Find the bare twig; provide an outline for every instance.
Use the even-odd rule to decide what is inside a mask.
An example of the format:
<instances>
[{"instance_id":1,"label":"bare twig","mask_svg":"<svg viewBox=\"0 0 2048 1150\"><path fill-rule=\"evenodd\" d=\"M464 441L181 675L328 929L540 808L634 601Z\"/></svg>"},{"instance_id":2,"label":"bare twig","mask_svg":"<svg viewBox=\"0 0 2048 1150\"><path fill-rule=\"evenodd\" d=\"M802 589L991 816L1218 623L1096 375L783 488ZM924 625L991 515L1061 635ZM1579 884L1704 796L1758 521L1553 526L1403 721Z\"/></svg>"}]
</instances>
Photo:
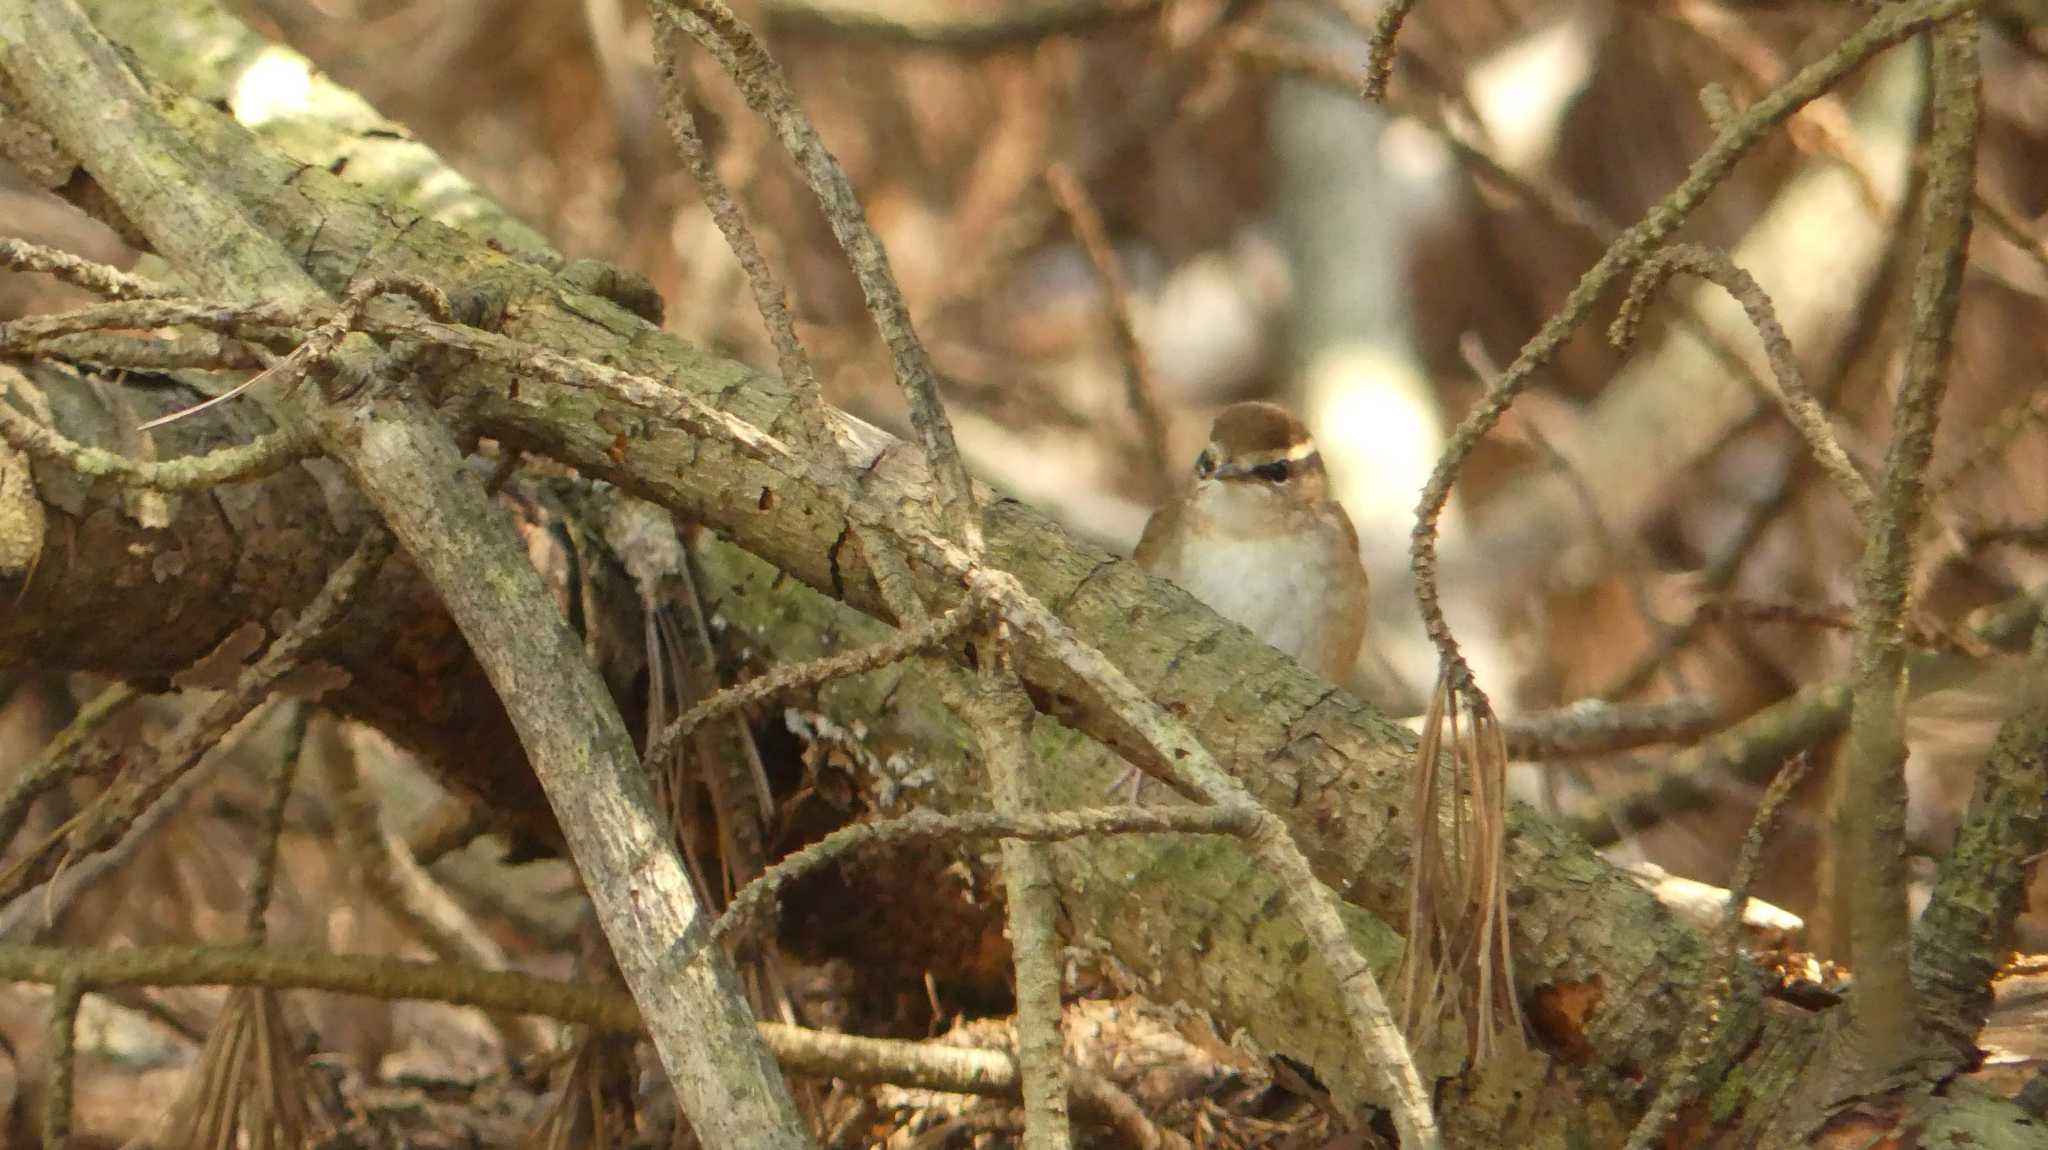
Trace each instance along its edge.
<instances>
[{"instance_id":1,"label":"bare twig","mask_svg":"<svg viewBox=\"0 0 2048 1150\"><path fill-rule=\"evenodd\" d=\"M1597 755L1658 743L1689 742L1713 731L1724 719L1714 705L1704 699L1687 698L1640 705L1614 704L1591 698L1556 709L1503 719L1500 727L1510 757L1522 760L1542 760Z\"/></svg>"},{"instance_id":2,"label":"bare twig","mask_svg":"<svg viewBox=\"0 0 2048 1150\"><path fill-rule=\"evenodd\" d=\"M53 987L47 1042L47 1095L44 1105L42 1145L53 1150L66 1150L69 1144L76 1062L76 1027L85 987L79 978L73 975L60 977Z\"/></svg>"},{"instance_id":3,"label":"bare twig","mask_svg":"<svg viewBox=\"0 0 2048 1150\"><path fill-rule=\"evenodd\" d=\"M120 837L106 848L75 862L63 863L48 883L13 900L0 910L0 937L36 942L56 925L60 915L84 893L98 888L106 879L128 865L155 834L172 816L176 815L210 778L212 769L227 757L219 752L223 744L216 744L214 753L200 759L154 798L135 818L120 829ZM62 840L63 829L43 846Z\"/></svg>"},{"instance_id":4,"label":"bare twig","mask_svg":"<svg viewBox=\"0 0 2048 1150\"><path fill-rule=\"evenodd\" d=\"M163 289L150 281L72 254L14 237L0 237L0 265L16 271L45 273L70 284L116 299L140 299L164 294Z\"/></svg>"},{"instance_id":5,"label":"bare twig","mask_svg":"<svg viewBox=\"0 0 2048 1150\"><path fill-rule=\"evenodd\" d=\"M513 971L493 971L372 954L332 954L316 949L269 945L260 947L184 945L93 948L0 944L0 979L54 986L73 976L88 993L142 987L239 986L314 990L391 1001L428 1000L498 1012L539 1014L616 1033L635 1033L643 1023L630 995Z\"/></svg>"},{"instance_id":6,"label":"bare twig","mask_svg":"<svg viewBox=\"0 0 2048 1150\"><path fill-rule=\"evenodd\" d=\"M1675 1052L1660 1089L1627 1141L1627 1150L1648 1150L1660 1142L1668 1125L1680 1107L1702 1090L1701 1072L1706 1066L1720 1031L1721 1012L1736 987L1745 910L1762 849L1780 809L1804 775L1809 759L1800 753L1781 767L1760 801L1744 839L1729 886L1726 909L1715 933L1714 951L1707 964L1706 981L1685 1037Z\"/></svg>"},{"instance_id":7,"label":"bare twig","mask_svg":"<svg viewBox=\"0 0 2048 1150\"><path fill-rule=\"evenodd\" d=\"M936 373L911 323L908 307L896 286L885 250L869 225L849 179L799 109L784 75L751 29L721 0L652 0L657 17L675 20L719 60L755 113L775 131L817 197L861 287L871 315L891 355L897 381L908 399L912 425L932 466L935 497L949 533L974 555L981 549L981 531L970 480L962 464L950 423L937 396Z\"/></svg>"},{"instance_id":8,"label":"bare twig","mask_svg":"<svg viewBox=\"0 0 2048 1150\"><path fill-rule=\"evenodd\" d=\"M285 811L302 755L311 714L310 705L294 702L287 720L283 749L270 767L270 790L258 820L259 843L250 884L243 933L251 942L260 944L267 937L266 916L272 897Z\"/></svg>"},{"instance_id":9,"label":"bare twig","mask_svg":"<svg viewBox=\"0 0 2048 1150\"><path fill-rule=\"evenodd\" d=\"M1904 219L1917 211L1924 182L1916 165L1895 216L1897 240L1886 245L1878 265L1861 285L1847 325L1843 328L1815 394L1822 406L1834 402L1847 382L1854 366L1876 340L1893 296L1892 287L1905 260ZM1719 553L1704 567L1699 580L1703 591L1713 595L1735 584L1746 561L1781 514L1792 507L1813 465L1810 453L1794 455L1784 476L1770 493L1755 502ZM1698 615L1684 625L1663 630L1653 645L1597 695L1602 698L1619 698L1635 693L1698 634L1704 621ZM1762 425L1769 409L1760 405L1750 418L1730 429L1723 446Z\"/></svg>"},{"instance_id":10,"label":"bare twig","mask_svg":"<svg viewBox=\"0 0 2048 1150\"><path fill-rule=\"evenodd\" d=\"M346 853L369 896L440 959L491 970L506 969L512 965L504 949L482 929L415 860L403 841L385 825L377 798L343 732L330 726L323 734L321 761L335 802ZM499 1015L491 1017L513 1057L545 1051L550 1036L518 1017Z\"/></svg>"},{"instance_id":11,"label":"bare twig","mask_svg":"<svg viewBox=\"0 0 2048 1150\"><path fill-rule=\"evenodd\" d=\"M478 328L407 316L381 316L373 313L362 318L365 330L377 335L410 337L476 355L490 363L571 386L603 391L620 402L724 442L753 457L763 459L789 459L794 453L774 436L657 379L556 352Z\"/></svg>"},{"instance_id":12,"label":"bare twig","mask_svg":"<svg viewBox=\"0 0 2048 1150\"><path fill-rule=\"evenodd\" d=\"M1513 197L1526 208L1579 234L1603 248L1615 243L1623 231L1596 206L1569 190L1532 173L1519 172L1488 150L1486 142L1445 116L1435 105L1426 99L1389 97L1389 110L1431 131L1452 151L1472 177ZM1228 44L1237 58L1266 69L1296 75L1339 90L1353 91L1359 83L1357 68L1346 58L1301 41L1245 29L1233 33ZM1761 398L1770 391L1747 360L1689 301L1679 300L1677 321L1723 368ZM1441 100L1456 102L1464 97L1460 90L1440 92Z\"/></svg>"},{"instance_id":13,"label":"bare twig","mask_svg":"<svg viewBox=\"0 0 2048 1150\"><path fill-rule=\"evenodd\" d=\"M688 169L715 222L747 278L759 314L775 348L779 370L798 400L797 406L809 425L814 449L834 460L844 460L819 407L822 401L815 371L797 334L786 294L772 271L729 188L718 174L685 100L678 57L673 45L663 42L659 50L662 110ZM668 11L657 4L654 10L664 41L672 39L676 31Z\"/></svg>"},{"instance_id":14,"label":"bare twig","mask_svg":"<svg viewBox=\"0 0 2048 1150\"><path fill-rule=\"evenodd\" d=\"M2021 433L2028 428L2048 421L2048 393L2037 389L2035 393L2008 406L1976 433L1976 442L1944 471L1928 482L1929 500L1938 500L1953 493L1958 486L1983 468L2000 459Z\"/></svg>"},{"instance_id":15,"label":"bare twig","mask_svg":"<svg viewBox=\"0 0 2048 1150\"><path fill-rule=\"evenodd\" d=\"M1615 845L1629 832L1642 829L1678 814L1705 806L1729 779L1758 784L1771 777L1783 763L1847 727L1850 692L1847 683L1835 682L1813 685L1759 711L1695 747L1673 757L1655 786L1615 803L1611 816L1607 810L1570 819L1571 828L1597 848Z\"/></svg>"},{"instance_id":16,"label":"bare twig","mask_svg":"<svg viewBox=\"0 0 2048 1150\"><path fill-rule=\"evenodd\" d=\"M104 331L50 337L35 341L35 355L42 359L104 371L170 371L180 369L219 371L257 370L265 366L255 350L241 341L209 332L192 331L170 338Z\"/></svg>"},{"instance_id":17,"label":"bare twig","mask_svg":"<svg viewBox=\"0 0 2048 1150\"><path fill-rule=\"evenodd\" d=\"M1622 578L1633 607L1642 624L1654 634L1667 630L1656 612L1637 557L1616 536L1601 511L1597 495L1569 457L1554 445L1537 420L1524 416L1518 427L1529 443L1548 460L1578 501L1589 530L1611 568ZM1475 332L1462 333L1459 344L1462 357L1484 387L1491 387L1500 374ZM1677 691L1688 694L1693 690L1683 674L1676 667L1666 667L1667 678Z\"/></svg>"},{"instance_id":18,"label":"bare twig","mask_svg":"<svg viewBox=\"0 0 2048 1150\"><path fill-rule=\"evenodd\" d=\"M711 932L713 939L726 939L758 927L783 890L797 880L856 851L883 850L927 842L966 842L999 837L1038 842L1053 842L1106 834L1165 833L1244 835L1252 828L1250 813L1240 808L1189 806L1155 807L1120 806L1093 810L1083 809L1013 815L991 812L946 815L919 810L893 819L849 825L783 858L735 896Z\"/></svg>"},{"instance_id":19,"label":"bare twig","mask_svg":"<svg viewBox=\"0 0 2048 1150\"><path fill-rule=\"evenodd\" d=\"M91 305L70 311L25 317L0 323L0 347L19 354L34 354L39 341L109 329L151 329L192 326L265 341L279 336L286 330L309 322L306 308L284 301L247 302L180 298L176 299L140 299Z\"/></svg>"},{"instance_id":20,"label":"bare twig","mask_svg":"<svg viewBox=\"0 0 2048 1150\"><path fill-rule=\"evenodd\" d=\"M1187 95L1209 72L1211 51L1219 40L1262 8L1264 0L1225 0L1204 12L1202 22L1183 39L1161 67L1146 76L1143 86L1104 124L1096 125L1086 144L1066 160L1085 181L1094 178L1112 160L1139 145L1149 146L1171 127L1186 127L1186 121L1173 122ZM1058 212L1032 181L1027 183L1002 221L942 287L930 305L928 326L944 326L964 307L991 298L1004 275L1026 254L1038 247L1058 223Z\"/></svg>"},{"instance_id":21,"label":"bare twig","mask_svg":"<svg viewBox=\"0 0 2048 1150\"><path fill-rule=\"evenodd\" d=\"M1142 429L1147 465L1147 483L1154 496L1162 499L1171 491L1173 467L1170 461L1166 422L1148 357L1138 335L1129 294L1118 257L1101 216L1087 195L1085 186L1069 164L1056 163L1047 170L1046 181L1088 256L1103 289L1119 356L1123 363L1127 400Z\"/></svg>"},{"instance_id":22,"label":"bare twig","mask_svg":"<svg viewBox=\"0 0 2048 1150\"><path fill-rule=\"evenodd\" d=\"M110 769L116 748L110 741L94 737L99 730L141 696L127 683L115 683L96 694L30 763L18 770L4 793L0 793L0 849L5 849L22 827L36 798L74 777L93 775Z\"/></svg>"},{"instance_id":23,"label":"bare twig","mask_svg":"<svg viewBox=\"0 0 2048 1150\"><path fill-rule=\"evenodd\" d=\"M362 314L372 299L385 294L401 294L412 298L432 318L445 323L452 318L451 304L439 288L413 275L384 274L365 277L354 283L333 314L321 320L289 353L269 364L265 370L231 388L200 403L153 419L141 425L141 430L153 429L226 402L268 378L282 377L289 388L317 369L347 370L349 365L335 359L344 338L358 328Z\"/></svg>"},{"instance_id":24,"label":"bare twig","mask_svg":"<svg viewBox=\"0 0 2048 1150\"><path fill-rule=\"evenodd\" d=\"M1828 156L1850 174L1866 207L1877 213L1888 208L1870 160L1858 144L1850 117L1840 97L1830 92L1803 109L1787 124L1787 135L1794 146L1807 153ZM1767 90L1783 79L1783 64L1764 37L1738 14L1708 3L1686 2L1661 10L1695 33L1756 85Z\"/></svg>"},{"instance_id":25,"label":"bare twig","mask_svg":"<svg viewBox=\"0 0 2048 1150\"><path fill-rule=\"evenodd\" d=\"M2018 212L2003 197L1988 189L1982 189L1975 194L1974 203L1975 209L1999 233L2037 263L2044 272L2048 272L2048 246L2023 223Z\"/></svg>"},{"instance_id":26,"label":"bare twig","mask_svg":"<svg viewBox=\"0 0 2048 1150\"><path fill-rule=\"evenodd\" d=\"M1367 101L1380 102L1385 100L1393 68L1395 52L1395 41L1407 17L1415 5L1416 0L1387 0L1375 22L1369 44L1369 54L1362 94Z\"/></svg>"},{"instance_id":27,"label":"bare twig","mask_svg":"<svg viewBox=\"0 0 2048 1150\"><path fill-rule=\"evenodd\" d=\"M1026 1117L1025 1150L1065 1150L1073 1144L1067 1105L1069 1072L1061 1036L1061 965L1056 924L1058 899L1051 855L1043 844L1007 836L1000 843L1006 917L1015 973L1017 1051ZM1033 757L1028 734L1033 711L1010 662L1004 624L998 623L984 631L983 665L970 683L956 690L955 708L975 727L997 812L1014 817L1029 816L1035 806L1031 780Z\"/></svg>"},{"instance_id":28,"label":"bare twig","mask_svg":"<svg viewBox=\"0 0 2048 1150\"><path fill-rule=\"evenodd\" d=\"M698 704L672 722L650 742L643 757L652 762L661 762L679 741L703 723L789 691L884 667L951 640L972 625L982 612L978 604L969 601L936 618L904 630L880 643L807 662L781 666L758 678L728 687Z\"/></svg>"},{"instance_id":29,"label":"bare twig","mask_svg":"<svg viewBox=\"0 0 2048 1150\"><path fill-rule=\"evenodd\" d=\"M1968 549L1976 550L1989 546L2007 544L2034 547L2048 546L2048 523L1997 523L1972 526L1963 532L1963 541Z\"/></svg>"},{"instance_id":30,"label":"bare twig","mask_svg":"<svg viewBox=\"0 0 2048 1150\"><path fill-rule=\"evenodd\" d=\"M971 52L1002 48L1057 36L1081 34L1102 26L1152 17L1162 5L1159 0L1041 0L984 11L926 5L910 6L855 0L771 0L764 7L775 29L824 32L834 39L869 39Z\"/></svg>"},{"instance_id":31,"label":"bare twig","mask_svg":"<svg viewBox=\"0 0 2048 1150\"><path fill-rule=\"evenodd\" d=\"M1904 743L1905 641L1903 625L1917 537L1924 510L1925 470L1949 373L1951 345L1968 245L1979 116L1978 22L1967 12L1934 31L1933 120L1923 212L1922 247L1913 276L1912 326L1880 495L1858 573L1858 635L1848 781L1835 823L1844 873L1856 875L1849 897L1851 938L1859 988L1850 1001L1850 1029L1855 1035L1852 1075L1885 1076L1912 1058L1918 1013L1909 960L1910 928L1906 896Z\"/></svg>"},{"instance_id":32,"label":"bare twig","mask_svg":"<svg viewBox=\"0 0 2048 1150\"><path fill-rule=\"evenodd\" d=\"M108 450L77 443L0 401L0 436L10 445L34 457L60 463L86 477L106 477L128 485L164 492L190 491L263 478L318 452L310 437L295 429L276 430L245 444L220 449L200 455L162 461L135 460ZM0 377L13 373L13 369L0 364Z\"/></svg>"},{"instance_id":33,"label":"bare twig","mask_svg":"<svg viewBox=\"0 0 2048 1150\"><path fill-rule=\"evenodd\" d=\"M1639 269L1610 332L1613 343L1624 351L1632 344L1646 303L1669 276L1683 270L1723 287L1741 306L1758 332L1779 387L1779 395L1788 418L1807 441L1821 470L1834 480L1861 522L1868 523L1872 496L1867 483L1848 458L1832 430L1826 411L1805 384L1794 352L1769 299L1755 279L1720 252L1696 244L1677 244L1666 248L1647 259Z\"/></svg>"}]
</instances>

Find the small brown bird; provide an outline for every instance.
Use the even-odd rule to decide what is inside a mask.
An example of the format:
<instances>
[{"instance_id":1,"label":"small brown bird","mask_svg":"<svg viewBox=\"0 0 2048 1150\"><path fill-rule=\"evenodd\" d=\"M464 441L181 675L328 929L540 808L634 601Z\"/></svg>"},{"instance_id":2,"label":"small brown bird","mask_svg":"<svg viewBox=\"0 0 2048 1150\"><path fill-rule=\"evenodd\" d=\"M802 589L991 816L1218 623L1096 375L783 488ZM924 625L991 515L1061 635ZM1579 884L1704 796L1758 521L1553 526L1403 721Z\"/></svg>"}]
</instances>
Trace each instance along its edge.
<instances>
[{"instance_id":1,"label":"small brown bird","mask_svg":"<svg viewBox=\"0 0 2048 1150\"><path fill-rule=\"evenodd\" d=\"M1337 682L1350 673L1364 637L1368 609L1366 576L1353 526L1344 509L1329 496L1326 474L1316 444L1303 424L1284 408L1265 402L1245 402L1228 407L1215 419L1208 444L1197 460L1193 485L1180 499L1157 510L1149 521L1134 555L1141 566L1178 584L1221 615L1244 626L1309 669Z\"/></svg>"}]
</instances>

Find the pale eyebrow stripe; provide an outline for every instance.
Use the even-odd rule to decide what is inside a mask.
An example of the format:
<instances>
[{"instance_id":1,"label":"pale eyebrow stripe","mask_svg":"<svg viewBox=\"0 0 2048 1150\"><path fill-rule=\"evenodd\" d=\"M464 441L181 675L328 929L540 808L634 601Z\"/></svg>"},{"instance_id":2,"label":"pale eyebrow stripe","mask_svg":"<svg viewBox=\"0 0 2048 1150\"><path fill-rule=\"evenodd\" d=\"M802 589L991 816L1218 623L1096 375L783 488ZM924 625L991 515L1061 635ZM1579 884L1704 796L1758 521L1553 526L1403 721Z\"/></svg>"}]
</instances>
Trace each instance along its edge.
<instances>
[{"instance_id":1,"label":"pale eyebrow stripe","mask_svg":"<svg viewBox=\"0 0 2048 1150\"><path fill-rule=\"evenodd\" d=\"M1291 462L1302 462L1317 456L1319 452L1316 445L1312 440L1294 445L1281 457Z\"/></svg>"}]
</instances>

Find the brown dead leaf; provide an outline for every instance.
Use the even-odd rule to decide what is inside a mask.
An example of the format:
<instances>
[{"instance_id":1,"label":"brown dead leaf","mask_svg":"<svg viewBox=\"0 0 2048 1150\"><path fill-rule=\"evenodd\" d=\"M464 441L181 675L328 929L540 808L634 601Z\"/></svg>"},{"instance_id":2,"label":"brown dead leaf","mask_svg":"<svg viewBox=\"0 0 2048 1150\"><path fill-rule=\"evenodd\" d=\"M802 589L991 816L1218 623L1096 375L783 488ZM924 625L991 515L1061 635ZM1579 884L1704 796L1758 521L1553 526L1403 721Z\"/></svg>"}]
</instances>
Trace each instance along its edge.
<instances>
[{"instance_id":1,"label":"brown dead leaf","mask_svg":"<svg viewBox=\"0 0 2048 1150\"><path fill-rule=\"evenodd\" d=\"M1573 1063L1583 1062L1591 1052L1586 1037L1587 1023L1599 1007L1604 996L1604 980L1596 975L1592 980L1559 982L1538 987L1528 1001L1528 1019L1540 1038L1556 1050L1560 1056Z\"/></svg>"},{"instance_id":2,"label":"brown dead leaf","mask_svg":"<svg viewBox=\"0 0 2048 1150\"><path fill-rule=\"evenodd\" d=\"M266 637L266 629L254 622L245 622L200 660L172 677L172 685L181 690L223 690L232 686L247 662L261 647Z\"/></svg>"}]
</instances>

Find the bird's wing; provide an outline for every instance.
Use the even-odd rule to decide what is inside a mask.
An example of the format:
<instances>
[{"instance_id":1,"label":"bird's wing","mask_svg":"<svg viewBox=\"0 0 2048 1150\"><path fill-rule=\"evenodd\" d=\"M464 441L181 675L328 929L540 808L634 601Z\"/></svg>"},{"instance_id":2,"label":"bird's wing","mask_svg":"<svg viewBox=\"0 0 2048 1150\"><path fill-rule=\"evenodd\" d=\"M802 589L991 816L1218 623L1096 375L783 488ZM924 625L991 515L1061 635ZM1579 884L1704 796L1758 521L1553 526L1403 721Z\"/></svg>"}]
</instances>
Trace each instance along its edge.
<instances>
[{"instance_id":1,"label":"bird's wing","mask_svg":"<svg viewBox=\"0 0 2048 1150\"><path fill-rule=\"evenodd\" d=\"M1343 508L1333 503L1331 509L1341 529L1348 562L1338 564L1345 585L1330 589L1339 604L1347 604L1351 609L1338 611L1339 625L1330 637L1336 670L1327 677L1343 683L1352 671L1365 640L1370 610L1368 579L1359 551L1355 528Z\"/></svg>"},{"instance_id":2,"label":"bird's wing","mask_svg":"<svg viewBox=\"0 0 2048 1150\"><path fill-rule=\"evenodd\" d=\"M1133 553L1133 557L1138 564L1148 570L1155 570L1166 557L1169 543L1175 537L1180 505L1177 501L1165 505L1155 511L1149 520Z\"/></svg>"}]
</instances>

